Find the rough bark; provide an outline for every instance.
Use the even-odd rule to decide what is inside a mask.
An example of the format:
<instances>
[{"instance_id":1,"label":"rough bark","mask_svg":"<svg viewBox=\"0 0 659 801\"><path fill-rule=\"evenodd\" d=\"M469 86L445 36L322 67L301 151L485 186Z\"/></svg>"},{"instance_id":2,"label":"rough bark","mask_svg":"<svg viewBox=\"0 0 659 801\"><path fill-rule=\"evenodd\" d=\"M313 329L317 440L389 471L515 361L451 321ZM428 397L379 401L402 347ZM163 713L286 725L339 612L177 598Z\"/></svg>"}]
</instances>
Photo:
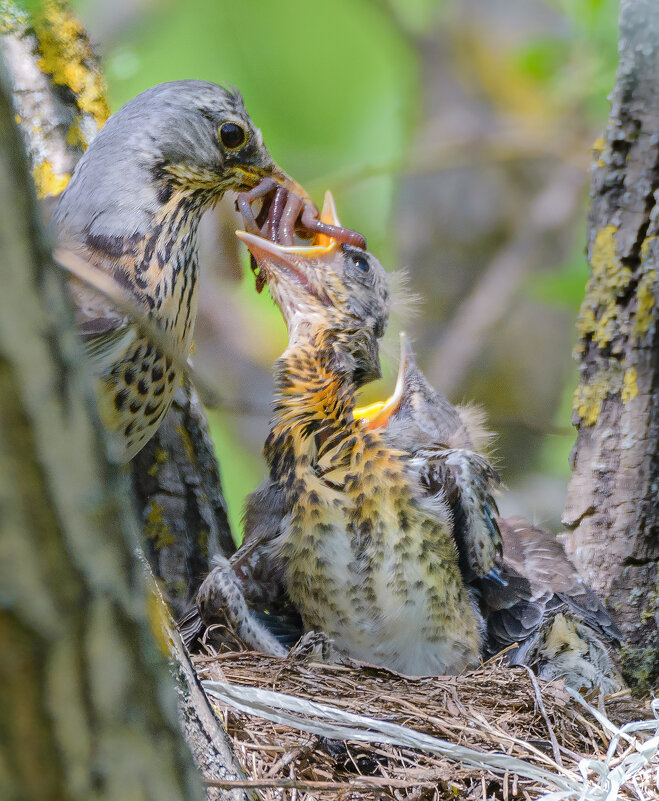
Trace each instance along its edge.
<instances>
[{"instance_id":1,"label":"rough bark","mask_svg":"<svg viewBox=\"0 0 659 801\"><path fill-rule=\"evenodd\" d=\"M218 552L228 556L235 550L228 521L226 504L222 492L218 465L208 430L206 418L194 388L187 383L179 391L159 431L132 463L133 488L143 522L144 544L150 562L175 616L179 618L189 606L200 584L209 571L211 557Z\"/></svg>"},{"instance_id":2,"label":"rough bark","mask_svg":"<svg viewBox=\"0 0 659 801\"><path fill-rule=\"evenodd\" d=\"M124 502L124 478L107 463L80 346L75 336L62 277L49 259L38 225L36 210L4 75L0 103L0 249L2 253L0 309L0 492L2 608L0 612L0 707L4 720L0 730L0 797L7 799L201 799L202 789L177 724L175 700L163 655L157 652L154 634L157 621L148 621L146 576L135 552L138 543L132 510Z\"/></svg>"},{"instance_id":3,"label":"rough bark","mask_svg":"<svg viewBox=\"0 0 659 801\"><path fill-rule=\"evenodd\" d=\"M659 593L657 565L659 560L659 331L656 323L659 208L659 11L654 0L622 0L620 17L619 66L606 136L596 142L591 187L592 206L588 226L588 255L591 271L578 322L579 339L577 350L580 378L574 399L574 420L579 432L573 455L573 470L564 517L567 550L585 579L609 602L627 638L626 673L630 682L655 683L659 677Z\"/></svg>"},{"instance_id":4,"label":"rough bark","mask_svg":"<svg viewBox=\"0 0 659 801\"><path fill-rule=\"evenodd\" d=\"M188 386L178 396L160 432L133 464L133 490L145 532L147 556L164 594L177 617L186 609L210 567L210 560L217 551L229 557L234 549L220 478L220 474L204 413L194 388ZM61 0L51 0L31 30L27 17L10 4L3 8L0 32L15 33L4 37L3 47L14 90L14 104L28 154L38 195L49 203L64 189L79 156L109 115L100 68L82 26Z\"/></svg>"},{"instance_id":5,"label":"rough bark","mask_svg":"<svg viewBox=\"0 0 659 801\"><path fill-rule=\"evenodd\" d=\"M133 780L144 787L134 797L185 798L201 795L175 723L175 709L159 657L139 638L151 636L144 626L146 566L136 558L138 529L127 476L105 465L101 431L96 422L91 379L80 371L81 353L66 307L62 276L47 260L24 176L16 172L20 149L12 123L18 122L37 192L46 199L62 190L83 148L107 116L101 73L85 33L64 2L49 2L45 15L32 27L27 17L6 1L0 15L0 57L8 72L14 110L5 101L2 144L11 140L12 175L4 183L2 221L3 285L0 328L0 497L2 606L10 610L0 618L0 710L16 713L15 724L0 727L0 798L19 797L21 782L34 789L34 797L91 797L86 781L98 782L97 797L130 797ZM158 482L171 497L182 491L187 503L176 531L186 533L186 520L206 527L209 548L227 546L229 532L216 463L201 410L193 392L186 389L177 405L173 439L179 481ZM225 733L216 720L170 620L152 586L147 606L156 635L178 683L180 724L199 767L207 778L242 778ZM245 794L210 789L209 797L245 798ZM115 727L114 740L106 744L103 714ZM24 730L17 726L23 703L29 711ZM116 761L116 774L105 776L114 764L113 748L127 762ZM26 278L12 295L8 278ZM33 737L40 750L28 748L20 737ZM188 550L202 549L204 539L199 535ZM112 784L128 770L126 783L118 788ZM24 251L9 250L14 240ZM16 739L2 737L16 728ZM117 709L94 708L109 703ZM159 781L169 785L161 794ZM49 718L58 715L57 728Z\"/></svg>"}]
</instances>

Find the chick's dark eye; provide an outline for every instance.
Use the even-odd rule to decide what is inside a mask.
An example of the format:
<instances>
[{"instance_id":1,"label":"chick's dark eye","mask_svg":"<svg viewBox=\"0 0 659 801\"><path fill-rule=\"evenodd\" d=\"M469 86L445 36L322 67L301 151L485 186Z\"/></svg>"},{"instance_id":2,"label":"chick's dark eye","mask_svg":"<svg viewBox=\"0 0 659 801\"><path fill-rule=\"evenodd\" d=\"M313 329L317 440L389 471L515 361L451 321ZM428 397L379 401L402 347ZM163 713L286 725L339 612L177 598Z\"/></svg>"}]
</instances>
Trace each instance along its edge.
<instances>
[{"instance_id":1,"label":"chick's dark eye","mask_svg":"<svg viewBox=\"0 0 659 801\"><path fill-rule=\"evenodd\" d=\"M224 146L230 149L236 149L240 147L245 143L246 137L244 129L238 124L231 122L226 122L220 128L220 137Z\"/></svg>"},{"instance_id":2,"label":"chick's dark eye","mask_svg":"<svg viewBox=\"0 0 659 801\"><path fill-rule=\"evenodd\" d=\"M363 256L352 256L352 260L354 264L361 272L366 273L370 272L370 265L367 259Z\"/></svg>"}]
</instances>

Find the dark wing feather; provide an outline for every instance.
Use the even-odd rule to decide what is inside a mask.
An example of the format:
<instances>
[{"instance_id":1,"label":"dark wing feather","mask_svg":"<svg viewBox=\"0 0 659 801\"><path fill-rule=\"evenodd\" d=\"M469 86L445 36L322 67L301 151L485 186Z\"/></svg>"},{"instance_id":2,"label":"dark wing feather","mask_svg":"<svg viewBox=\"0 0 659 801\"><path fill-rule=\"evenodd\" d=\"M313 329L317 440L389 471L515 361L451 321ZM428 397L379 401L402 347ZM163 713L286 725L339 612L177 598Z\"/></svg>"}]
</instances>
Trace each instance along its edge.
<instances>
[{"instance_id":1,"label":"dark wing feather","mask_svg":"<svg viewBox=\"0 0 659 801\"><path fill-rule=\"evenodd\" d=\"M521 650L528 648L544 623L563 611L573 614L610 643L619 644L621 636L620 631L593 590L585 584L568 558L560 542L551 532L534 526L522 517L498 519L503 544L503 551L501 575L505 585L485 578L478 582L482 611L487 623L487 651L489 656L518 641Z\"/></svg>"},{"instance_id":2,"label":"dark wing feather","mask_svg":"<svg viewBox=\"0 0 659 801\"><path fill-rule=\"evenodd\" d=\"M252 611L253 617L276 638L278 642L286 648L291 649L300 639L304 634L304 628L301 617L297 613L275 614L268 612Z\"/></svg>"},{"instance_id":3,"label":"dark wing feather","mask_svg":"<svg viewBox=\"0 0 659 801\"><path fill-rule=\"evenodd\" d=\"M610 616L599 597L583 580L567 556L561 543L553 533L533 525L520 516L499 521L504 543L504 562L508 565L512 559L531 583L535 594L550 591L585 623L610 642L619 643L621 639L621 632Z\"/></svg>"},{"instance_id":4,"label":"dark wing feather","mask_svg":"<svg viewBox=\"0 0 659 801\"><path fill-rule=\"evenodd\" d=\"M437 447L421 449L415 452L413 461L419 469L422 481L430 494L443 493L451 508L454 522L453 533L459 555L461 571L468 584L478 577L485 576L497 568L501 553L501 537L497 523L498 509L492 492L500 485L500 478L486 458L470 450Z\"/></svg>"},{"instance_id":5,"label":"dark wing feather","mask_svg":"<svg viewBox=\"0 0 659 801\"><path fill-rule=\"evenodd\" d=\"M252 606L271 612L278 611L287 611L292 608L283 583L284 564L273 556L272 544L281 532L281 526L287 510L284 495L276 483L267 480L247 498L244 515L244 541L231 559L232 566L241 583L245 597Z\"/></svg>"}]
</instances>

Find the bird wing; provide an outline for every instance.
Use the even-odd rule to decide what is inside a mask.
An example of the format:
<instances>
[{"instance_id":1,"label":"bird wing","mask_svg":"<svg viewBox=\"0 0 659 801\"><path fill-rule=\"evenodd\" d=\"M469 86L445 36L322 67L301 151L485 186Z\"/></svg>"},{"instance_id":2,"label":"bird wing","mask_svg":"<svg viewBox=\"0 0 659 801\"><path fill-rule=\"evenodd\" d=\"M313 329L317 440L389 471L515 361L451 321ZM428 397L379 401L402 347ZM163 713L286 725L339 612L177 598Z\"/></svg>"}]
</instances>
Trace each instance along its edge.
<instances>
[{"instance_id":1,"label":"bird wing","mask_svg":"<svg viewBox=\"0 0 659 801\"><path fill-rule=\"evenodd\" d=\"M453 533L460 560L460 568L467 582L496 571L501 553L501 536L497 523L498 510L493 492L500 483L499 476L486 458L470 450L439 447L416 450L412 461L420 472L422 482L431 494L443 492L452 511L454 523Z\"/></svg>"},{"instance_id":2,"label":"bird wing","mask_svg":"<svg viewBox=\"0 0 659 801\"><path fill-rule=\"evenodd\" d=\"M231 563L240 580L246 598L255 606L272 612L275 609L287 609L291 605L285 590L283 581L284 563L276 557L274 543L282 531L282 524L287 511L285 497L278 484L268 479L246 499L244 514L244 536L243 543L231 559Z\"/></svg>"},{"instance_id":3,"label":"bird wing","mask_svg":"<svg viewBox=\"0 0 659 801\"><path fill-rule=\"evenodd\" d=\"M487 651L491 655L518 641L522 651L527 650L545 621L561 612L568 612L574 615L607 642L617 644L621 641L621 632L606 610L598 596L581 578L567 556L561 544L552 532L536 527L522 517L498 518L503 544L503 551L500 582L486 576L478 582L482 611L487 623ZM514 660L523 658L518 654Z\"/></svg>"},{"instance_id":4,"label":"bird wing","mask_svg":"<svg viewBox=\"0 0 659 801\"><path fill-rule=\"evenodd\" d=\"M138 295L125 267L109 262L100 253L92 253L75 245L67 246L59 245L53 255L57 264L69 273L69 286L75 309L75 317L88 355L97 374L102 374L113 364L117 362L136 337L136 330L129 324L132 319L143 319L149 314L143 298Z\"/></svg>"},{"instance_id":5,"label":"bird wing","mask_svg":"<svg viewBox=\"0 0 659 801\"><path fill-rule=\"evenodd\" d=\"M135 328L130 326L126 323L116 323L114 328L111 322L107 320L106 330L100 329L100 325L96 327L97 333L89 333L95 329L83 325L81 329L85 350L91 362L93 371L97 375L101 375L110 370L113 365L119 362L132 343L136 341L137 335Z\"/></svg>"},{"instance_id":6,"label":"bird wing","mask_svg":"<svg viewBox=\"0 0 659 801\"><path fill-rule=\"evenodd\" d=\"M517 564L523 568L523 574L529 578L536 593L550 590L588 625L611 642L621 642L621 632L605 608L600 598L583 580L570 560L558 538L550 531L534 526L522 517L513 517L499 521L504 541L504 556L506 560L514 558Z\"/></svg>"}]
</instances>

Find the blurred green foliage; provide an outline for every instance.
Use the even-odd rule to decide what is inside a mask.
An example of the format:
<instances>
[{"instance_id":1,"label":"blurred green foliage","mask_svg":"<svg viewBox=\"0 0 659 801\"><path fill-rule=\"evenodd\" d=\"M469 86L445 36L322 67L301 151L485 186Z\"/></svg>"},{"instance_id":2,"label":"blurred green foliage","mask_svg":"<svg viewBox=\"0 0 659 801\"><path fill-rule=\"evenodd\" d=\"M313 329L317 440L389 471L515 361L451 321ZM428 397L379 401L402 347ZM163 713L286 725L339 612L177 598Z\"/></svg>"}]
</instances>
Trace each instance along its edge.
<instances>
[{"instance_id":1,"label":"blurred green foliage","mask_svg":"<svg viewBox=\"0 0 659 801\"><path fill-rule=\"evenodd\" d=\"M559 157L586 163L590 143L604 126L617 62L617 0L545 0L533 0L534 6L552 13L559 23L498 41L478 10L507 15L501 28L508 32L517 26L515 3L498 3L490 9L486 0L422 0L337 0L321 6L302 0L187 0L140 0L131 11L131 3L119 2L115 9L129 20L105 33L113 7L104 0L75 0L74 4L101 44L113 110L147 87L166 80L197 78L238 86L275 159L321 200L324 188L333 188L343 222L366 233L371 248L390 268L396 267L396 227L391 215L400 172L419 170L416 142L426 117L421 98L432 94L432 57L437 51L462 84L526 134L528 141L566 131ZM211 413L211 428L218 447L232 523L237 532L243 497L262 480L263 465L242 447L239 428L230 414ZM560 268L530 275L521 292L535 303L566 307L576 317L588 272L583 253L586 205L574 227L572 249ZM268 366L285 345L285 330L266 293L257 298L251 281L225 289L242 319L258 319L258 333L245 331L244 354L260 364ZM569 431L574 370L567 368L554 423L566 434L550 434L538 443L536 462L538 471L568 477L567 457L574 438ZM440 153L433 171L450 170L454 162ZM25 3L32 11L41 3L29 0ZM469 150L456 158L468 162ZM486 392L494 398L497 387Z\"/></svg>"},{"instance_id":2,"label":"blurred green foliage","mask_svg":"<svg viewBox=\"0 0 659 801\"><path fill-rule=\"evenodd\" d=\"M112 108L117 108L140 91L158 82L191 77L239 86L250 114L263 131L274 158L303 184L315 179L317 187L332 188L330 176L398 158L414 128L418 100L419 80L416 53L378 6L367 0L334 0L318 15L306 0L288 0L268 3L261 0L191 0L185 3L168 3L137 28L129 30L106 56L106 71ZM380 253L392 244L388 237L393 187L393 179L384 176L336 197L345 223L369 232L372 244Z\"/></svg>"},{"instance_id":3,"label":"blurred green foliage","mask_svg":"<svg viewBox=\"0 0 659 801\"><path fill-rule=\"evenodd\" d=\"M211 435L215 444L218 458L221 468L221 476L224 496L227 502L232 534L239 544L242 539L242 521L243 503L246 493L255 489L263 474L263 466L242 444L234 426L233 415L221 414L216 410L211 410L208 415Z\"/></svg>"},{"instance_id":4,"label":"blurred green foliage","mask_svg":"<svg viewBox=\"0 0 659 801\"><path fill-rule=\"evenodd\" d=\"M600 125L608 112L607 96L613 86L617 60L617 26L618 0L552 0L551 4L564 15L566 24L564 35L548 38L540 37L519 47L513 57L517 69L523 74L531 76L547 88L564 109L576 103L587 115L587 121Z\"/></svg>"}]
</instances>

